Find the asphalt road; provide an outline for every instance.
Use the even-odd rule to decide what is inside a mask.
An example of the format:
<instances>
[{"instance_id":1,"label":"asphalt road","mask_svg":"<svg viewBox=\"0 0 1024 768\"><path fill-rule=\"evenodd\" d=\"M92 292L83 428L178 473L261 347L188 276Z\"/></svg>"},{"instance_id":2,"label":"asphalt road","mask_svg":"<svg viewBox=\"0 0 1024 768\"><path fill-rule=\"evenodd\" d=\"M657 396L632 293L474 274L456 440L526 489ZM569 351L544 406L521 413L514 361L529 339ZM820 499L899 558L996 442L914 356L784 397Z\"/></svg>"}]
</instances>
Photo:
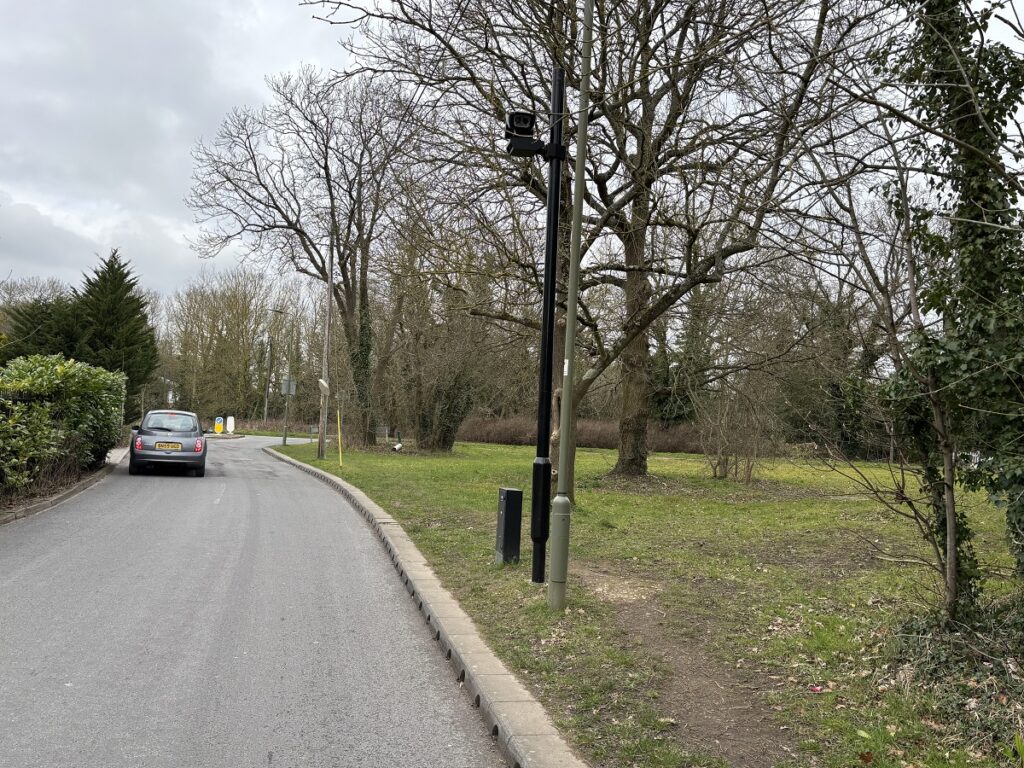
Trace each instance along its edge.
<instances>
[{"instance_id":1,"label":"asphalt road","mask_svg":"<svg viewBox=\"0 0 1024 768\"><path fill-rule=\"evenodd\" d=\"M260 453L272 438L211 442L206 478L164 472L129 478L126 462L93 488L51 510L0 527L0 768L232 767L487 768L503 764L484 725L453 677L380 545L360 516L322 483Z\"/></svg>"}]
</instances>

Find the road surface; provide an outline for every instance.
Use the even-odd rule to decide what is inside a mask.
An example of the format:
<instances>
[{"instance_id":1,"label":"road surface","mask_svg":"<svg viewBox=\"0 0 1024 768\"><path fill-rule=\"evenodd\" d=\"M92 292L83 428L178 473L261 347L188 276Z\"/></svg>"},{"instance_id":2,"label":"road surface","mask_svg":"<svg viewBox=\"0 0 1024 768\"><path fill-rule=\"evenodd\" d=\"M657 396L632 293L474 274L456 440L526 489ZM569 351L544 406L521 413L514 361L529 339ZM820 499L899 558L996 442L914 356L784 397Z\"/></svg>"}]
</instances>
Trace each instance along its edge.
<instances>
[{"instance_id":1,"label":"road surface","mask_svg":"<svg viewBox=\"0 0 1024 768\"><path fill-rule=\"evenodd\" d=\"M326 485L261 453L274 439L249 437L232 441L211 441L206 478L166 472L129 477L126 463L90 490L48 511L0 527L0 768L157 768L344 767L375 768L492 768L503 764L484 725L457 684L378 542L360 516Z\"/></svg>"}]
</instances>

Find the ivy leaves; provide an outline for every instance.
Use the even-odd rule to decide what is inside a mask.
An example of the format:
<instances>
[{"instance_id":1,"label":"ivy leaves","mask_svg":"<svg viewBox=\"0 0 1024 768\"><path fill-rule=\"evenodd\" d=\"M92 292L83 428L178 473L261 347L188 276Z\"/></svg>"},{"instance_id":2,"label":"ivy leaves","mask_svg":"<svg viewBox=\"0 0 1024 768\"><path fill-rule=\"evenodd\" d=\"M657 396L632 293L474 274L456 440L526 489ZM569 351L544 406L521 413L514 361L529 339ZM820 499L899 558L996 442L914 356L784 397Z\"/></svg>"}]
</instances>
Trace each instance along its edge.
<instances>
[{"instance_id":1,"label":"ivy leaves","mask_svg":"<svg viewBox=\"0 0 1024 768\"><path fill-rule=\"evenodd\" d=\"M987 26L1001 3L989 3L976 13L960 0L910 0L905 4L918 20L918 33L901 65L901 74L921 120L935 127L944 140L917 143L923 167L932 170L929 182L946 211L920 205L911 212L912 239L924 258L920 291L921 307L937 319L929 331L916 338L909 367L929 373L934 392L953 416L954 435L961 451L974 453L980 460L960 463L960 478L971 488L986 488L1006 505L1011 543L1020 571L1024 575L1024 447L1018 443L1024 431L1024 243L1019 199L1020 181L1004 161L1008 156L1007 126L1024 102L1024 57L987 37ZM890 395L908 408L915 393L910 379L893 385ZM927 443L927 426L914 420L921 438Z\"/></svg>"}]
</instances>

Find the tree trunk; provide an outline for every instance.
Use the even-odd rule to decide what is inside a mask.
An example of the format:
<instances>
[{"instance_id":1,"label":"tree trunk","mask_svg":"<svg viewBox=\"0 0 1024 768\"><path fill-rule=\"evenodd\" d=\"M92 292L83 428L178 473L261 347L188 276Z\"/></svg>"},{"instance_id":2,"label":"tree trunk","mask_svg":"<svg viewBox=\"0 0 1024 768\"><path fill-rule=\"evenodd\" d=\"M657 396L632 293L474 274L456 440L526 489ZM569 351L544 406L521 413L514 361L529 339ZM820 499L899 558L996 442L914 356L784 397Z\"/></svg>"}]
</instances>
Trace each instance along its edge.
<instances>
[{"instance_id":1,"label":"tree trunk","mask_svg":"<svg viewBox=\"0 0 1024 768\"><path fill-rule=\"evenodd\" d=\"M647 430L650 405L649 352L649 334L645 329L624 350L621 356L621 405L619 427L619 456L613 472L629 476L646 476L648 455ZM644 270L646 234L644 227L640 227L623 238L626 265L628 270L625 279L625 326L647 308L651 291L648 276Z\"/></svg>"},{"instance_id":2,"label":"tree trunk","mask_svg":"<svg viewBox=\"0 0 1024 768\"><path fill-rule=\"evenodd\" d=\"M933 425L937 435L943 461L943 469L942 508L945 514L945 585L944 610L948 619L955 620L959 597L958 526L955 491L955 460L953 446L949 436L949 427L947 415L941 404L932 400Z\"/></svg>"},{"instance_id":3,"label":"tree trunk","mask_svg":"<svg viewBox=\"0 0 1024 768\"><path fill-rule=\"evenodd\" d=\"M557 478L557 472L561 471L559 453L562 437L560 426L563 386L564 357L562 355L565 345L566 329L564 312L556 308L556 319L553 342L553 350L551 416L551 440L550 447L552 467Z\"/></svg>"},{"instance_id":4,"label":"tree trunk","mask_svg":"<svg viewBox=\"0 0 1024 768\"><path fill-rule=\"evenodd\" d=\"M613 472L630 476L644 476L647 472L647 424L649 412L649 392L647 342L646 336L642 335L632 343L622 356L622 396L619 426L619 456Z\"/></svg>"},{"instance_id":5,"label":"tree trunk","mask_svg":"<svg viewBox=\"0 0 1024 768\"><path fill-rule=\"evenodd\" d=\"M358 333L356 343L350 357L358 410L360 439L364 445L371 446L376 443L376 427L373 414L371 383L372 371L371 361L372 349L372 341L369 311L360 307L358 322Z\"/></svg>"},{"instance_id":6,"label":"tree trunk","mask_svg":"<svg viewBox=\"0 0 1024 768\"><path fill-rule=\"evenodd\" d=\"M578 420L576 408L574 407L570 414L570 433L564 438L568 441L568 455L569 463L565 470L568 474L566 479L570 501L575 505L575 462L577 450L576 434L577 420Z\"/></svg>"},{"instance_id":7,"label":"tree trunk","mask_svg":"<svg viewBox=\"0 0 1024 768\"><path fill-rule=\"evenodd\" d=\"M577 411L575 404L570 413L569 434L563 435L560 426L560 414L562 395L562 388L554 392L554 420L555 429L552 436L552 459L553 467L557 473L566 472L567 476L565 481L569 490L568 494L571 501L575 504L575 477L576 437ZM558 463L560 443L563 439L567 440L568 464L564 469ZM558 475L556 474L556 488Z\"/></svg>"},{"instance_id":8,"label":"tree trunk","mask_svg":"<svg viewBox=\"0 0 1024 768\"><path fill-rule=\"evenodd\" d=\"M572 187L568 164L564 164L561 179L561 184L555 289L556 293L555 320L552 351L553 356L552 375L552 418L551 461L554 472L553 477L561 470L559 449L562 437L560 433L561 404L567 328L566 321L568 280L570 268L571 229L572 211Z\"/></svg>"},{"instance_id":9,"label":"tree trunk","mask_svg":"<svg viewBox=\"0 0 1024 768\"><path fill-rule=\"evenodd\" d=\"M944 497L946 517L946 614L951 619L955 619L957 606L960 598L958 578L959 574L958 549L958 527L955 497L955 481L954 458L952 448L947 441L943 443Z\"/></svg>"},{"instance_id":10,"label":"tree trunk","mask_svg":"<svg viewBox=\"0 0 1024 768\"><path fill-rule=\"evenodd\" d=\"M376 444L376 426L372 398L373 394L372 335L372 328L368 298L368 287L364 279L359 286L358 295L358 302L354 312L346 313L342 303L338 302L342 315L356 402L357 439L364 445L371 446Z\"/></svg>"}]
</instances>

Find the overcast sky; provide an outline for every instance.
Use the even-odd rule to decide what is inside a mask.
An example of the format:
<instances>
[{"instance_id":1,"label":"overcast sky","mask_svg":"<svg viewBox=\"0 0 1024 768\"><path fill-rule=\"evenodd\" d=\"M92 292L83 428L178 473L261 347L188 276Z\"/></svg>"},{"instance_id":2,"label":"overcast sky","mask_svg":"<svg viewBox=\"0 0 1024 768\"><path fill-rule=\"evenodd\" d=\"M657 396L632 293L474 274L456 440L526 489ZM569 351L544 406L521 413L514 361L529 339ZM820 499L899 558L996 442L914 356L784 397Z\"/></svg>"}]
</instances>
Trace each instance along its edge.
<instances>
[{"instance_id":1,"label":"overcast sky","mask_svg":"<svg viewBox=\"0 0 1024 768\"><path fill-rule=\"evenodd\" d=\"M292 0L0 0L0 278L39 275L74 283L114 246L135 265L144 287L168 292L188 281L203 265L184 240L193 230L190 213L183 204L192 173L190 149L198 137L211 137L228 111L235 106L265 101L264 77L305 63L342 70L346 63L338 29L312 19L312 9Z\"/></svg>"}]
</instances>

